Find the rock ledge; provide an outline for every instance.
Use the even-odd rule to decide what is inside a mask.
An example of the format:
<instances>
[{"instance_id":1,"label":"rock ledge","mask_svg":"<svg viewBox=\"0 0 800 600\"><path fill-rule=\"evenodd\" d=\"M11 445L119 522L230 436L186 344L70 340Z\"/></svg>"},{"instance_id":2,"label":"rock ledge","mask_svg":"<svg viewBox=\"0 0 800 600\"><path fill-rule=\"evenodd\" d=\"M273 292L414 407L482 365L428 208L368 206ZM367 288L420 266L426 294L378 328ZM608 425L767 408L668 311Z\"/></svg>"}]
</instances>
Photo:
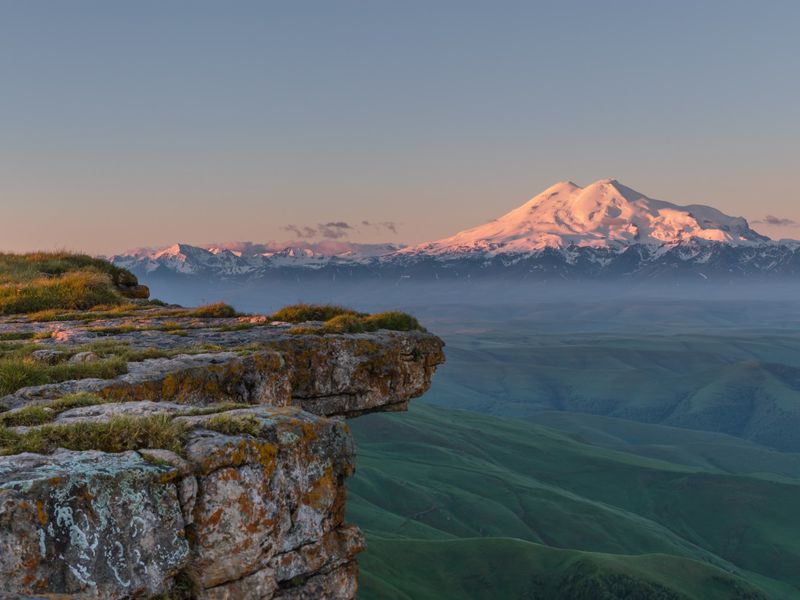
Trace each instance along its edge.
<instances>
[{"instance_id":1,"label":"rock ledge","mask_svg":"<svg viewBox=\"0 0 800 600\"><path fill-rule=\"evenodd\" d=\"M86 352L81 360L108 361L108 347L143 356L152 351L160 356L128 362L125 372L106 379L88 378L23 388L0 398L0 418L11 424L34 406L50 412L59 400L76 393L93 394L94 403L54 412L49 421L5 428L9 435L26 435L59 427L90 426L123 417L134 420L158 417L175 423L181 432L178 448L140 447L117 454L100 449L58 450L50 454L24 453L0 457L0 599L46 598L101 599L148 598L248 599L355 598L358 568L355 556L365 547L359 528L345 523L345 480L355 469L355 447L344 418L378 410L405 410L408 401L428 390L435 369L444 359L441 340L426 332L381 332L333 335L291 334L286 326L256 320L145 317L89 322L30 323L19 319L0 319L0 334L36 340L35 359L51 366Z\"/></svg>"}]
</instances>

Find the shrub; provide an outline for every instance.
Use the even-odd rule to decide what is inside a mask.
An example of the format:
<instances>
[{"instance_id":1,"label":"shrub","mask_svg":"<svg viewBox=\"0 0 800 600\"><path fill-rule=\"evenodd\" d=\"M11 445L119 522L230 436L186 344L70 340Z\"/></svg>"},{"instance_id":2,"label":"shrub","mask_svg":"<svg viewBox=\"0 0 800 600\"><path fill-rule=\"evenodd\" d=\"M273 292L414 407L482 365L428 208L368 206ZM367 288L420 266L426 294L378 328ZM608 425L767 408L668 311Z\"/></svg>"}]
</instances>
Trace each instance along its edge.
<instances>
[{"instance_id":1,"label":"shrub","mask_svg":"<svg viewBox=\"0 0 800 600\"><path fill-rule=\"evenodd\" d=\"M187 312L185 316L201 318L225 318L236 317L239 313L231 306L223 302L219 302L195 308Z\"/></svg>"},{"instance_id":2,"label":"shrub","mask_svg":"<svg viewBox=\"0 0 800 600\"><path fill-rule=\"evenodd\" d=\"M397 311L391 311L370 315L355 312L348 309L339 309L345 311L326 320L322 326L318 327L297 326L289 329L289 333L296 334L329 334L358 333L382 329L398 331L411 331L415 330L426 331L413 316ZM315 317L325 316L322 311L313 313ZM323 308L306 305L296 305L313 309ZM293 311L296 307L287 307ZM276 318L278 313L272 317Z\"/></svg>"},{"instance_id":3,"label":"shrub","mask_svg":"<svg viewBox=\"0 0 800 600\"><path fill-rule=\"evenodd\" d=\"M272 320L294 323L310 321L327 321L341 315L350 315L358 317L364 315L351 309L335 305L295 304L282 308L271 316Z\"/></svg>"},{"instance_id":4,"label":"shrub","mask_svg":"<svg viewBox=\"0 0 800 600\"><path fill-rule=\"evenodd\" d=\"M397 311L389 311L366 316L365 321L366 329L371 331L379 329L384 329L398 331L408 331L417 330L424 331L424 328L421 326L416 318L406 313Z\"/></svg>"},{"instance_id":5,"label":"shrub","mask_svg":"<svg viewBox=\"0 0 800 600\"><path fill-rule=\"evenodd\" d=\"M330 319L323 325L322 330L325 333L359 333L366 331L365 318L351 314L342 314Z\"/></svg>"}]
</instances>

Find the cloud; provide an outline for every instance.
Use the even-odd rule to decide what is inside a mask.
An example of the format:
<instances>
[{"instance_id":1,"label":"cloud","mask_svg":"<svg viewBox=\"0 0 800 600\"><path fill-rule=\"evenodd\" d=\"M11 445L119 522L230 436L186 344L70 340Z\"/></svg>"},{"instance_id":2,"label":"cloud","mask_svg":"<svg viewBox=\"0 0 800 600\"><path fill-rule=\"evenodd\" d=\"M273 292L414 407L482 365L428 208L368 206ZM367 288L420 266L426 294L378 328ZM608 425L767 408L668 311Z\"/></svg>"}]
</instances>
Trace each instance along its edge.
<instances>
[{"instance_id":1,"label":"cloud","mask_svg":"<svg viewBox=\"0 0 800 600\"><path fill-rule=\"evenodd\" d=\"M319 224L318 229L319 235L328 239L339 239L345 237L354 228L347 223L342 221L330 222L322 224Z\"/></svg>"},{"instance_id":2,"label":"cloud","mask_svg":"<svg viewBox=\"0 0 800 600\"><path fill-rule=\"evenodd\" d=\"M331 221L333 222L321 223L314 227L303 225L300 226L292 224L282 227L283 230L292 233L299 239L305 239L319 237L330 239L341 239L354 229L351 225L343 221Z\"/></svg>"},{"instance_id":3,"label":"cloud","mask_svg":"<svg viewBox=\"0 0 800 600\"><path fill-rule=\"evenodd\" d=\"M372 222L364 220L360 223L366 227L371 227L379 230L384 229L396 234L398 233L398 227L397 223L390 221Z\"/></svg>"},{"instance_id":4,"label":"cloud","mask_svg":"<svg viewBox=\"0 0 800 600\"><path fill-rule=\"evenodd\" d=\"M320 223L315 226L290 224L282 227L283 230L291 233L298 239L321 238L335 240L340 240L359 230L360 229L344 221L332 221L324 223ZM394 234L398 234L398 226L395 222L389 221L374 222L366 220L362 220L359 227L374 229L380 231L388 231Z\"/></svg>"},{"instance_id":5,"label":"cloud","mask_svg":"<svg viewBox=\"0 0 800 600\"><path fill-rule=\"evenodd\" d=\"M312 238L317 236L317 229L306 226L288 225L281 228L284 230L292 233L296 236L301 239L306 238Z\"/></svg>"},{"instance_id":6,"label":"cloud","mask_svg":"<svg viewBox=\"0 0 800 600\"><path fill-rule=\"evenodd\" d=\"M763 219L754 221L754 223L759 224L764 224L772 226L781 227L797 227L800 223L792 219L771 215L767 214Z\"/></svg>"}]
</instances>

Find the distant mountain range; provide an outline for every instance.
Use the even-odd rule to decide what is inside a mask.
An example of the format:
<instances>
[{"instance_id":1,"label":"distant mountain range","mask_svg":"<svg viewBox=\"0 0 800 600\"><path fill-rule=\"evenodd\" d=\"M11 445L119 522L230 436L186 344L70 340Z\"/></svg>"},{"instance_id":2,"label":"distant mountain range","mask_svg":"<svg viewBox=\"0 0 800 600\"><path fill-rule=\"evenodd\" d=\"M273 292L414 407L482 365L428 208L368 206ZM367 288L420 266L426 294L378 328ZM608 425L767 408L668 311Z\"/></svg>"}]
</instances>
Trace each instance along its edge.
<instances>
[{"instance_id":1,"label":"distant mountain range","mask_svg":"<svg viewBox=\"0 0 800 600\"><path fill-rule=\"evenodd\" d=\"M752 229L744 218L729 216L714 208L702 205L683 206L650 198L614 180L604 179L582 188L571 182L559 182L502 217L441 240L408 247L391 244L360 244L337 241L256 244L238 243L199 247L179 243L164 249L141 249L112 257L113 262L142 276L157 277L191 276L218 279L345 279L424 280L492 278L533 279L648 279L726 280L747 277L794 277L800 275L800 241L774 241Z\"/></svg>"}]
</instances>

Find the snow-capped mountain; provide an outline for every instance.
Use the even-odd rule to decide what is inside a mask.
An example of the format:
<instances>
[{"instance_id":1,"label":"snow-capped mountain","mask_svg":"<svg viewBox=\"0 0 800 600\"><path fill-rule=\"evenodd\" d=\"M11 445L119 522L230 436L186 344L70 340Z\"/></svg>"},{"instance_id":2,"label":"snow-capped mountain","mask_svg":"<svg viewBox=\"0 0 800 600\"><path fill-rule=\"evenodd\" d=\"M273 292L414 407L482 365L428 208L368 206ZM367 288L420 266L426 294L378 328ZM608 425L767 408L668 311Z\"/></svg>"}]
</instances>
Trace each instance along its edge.
<instances>
[{"instance_id":1,"label":"snow-capped mountain","mask_svg":"<svg viewBox=\"0 0 800 600\"><path fill-rule=\"evenodd\" d=\"M199 247L186 244L177 244L164 248L142 248L111 257L112 262L142 275L158 272L186 275L207 275L227 278L256 276L270 270L283 268L319 269L342 262L356 264L374 257L396 252L401 246L390 244L359 244L337 241L324 241L316 243L297 242L286 244L267 243L259 244L244 242L211 245Z\"/></svg>"},{"instance_id":2,"label":"snow-capped mountain","mask_svg":"<svg viewBox=\"0 0 800 600\"><path fill-rule=\"evenodd\" d=\"M623 249L634 244L662 246L700 242L712 242L734 245L766 243L770 239L753 231L744 218L730 217L711 207L699 205L683 206L652 199L611 179L604 179L582 188L571 182L557 183L514 210L493 221L458 233L452 237L403 250L407 254L421 253L438 256L461 256L465 254L480 253L492 256L500 254L527 254L549 248L585 247Z\"/></svg>"},{"instance_id":3,"label":"snow-capped mountain","mask_svg":"<svg viewBox=\"0 0 800 600\"><path fill-rule=\"evenodd\" d=\"M775 241L754 231L743 217L731 217L714 208L702 205L680 205L650 198L610 178L581 187L571 182L559 182L500 218L440 240L409 247L386 244L363 245L331 240L317 243L265 244L239 243L198 247L178 244L159 250L140 250L113 257L112 261L142 276L197 276L225 279L341 279L424 280L494 278L516 279L685 278L700 280L719 280L754 276L800 277L800 242Z\"/></svg>"}]
</instances>

